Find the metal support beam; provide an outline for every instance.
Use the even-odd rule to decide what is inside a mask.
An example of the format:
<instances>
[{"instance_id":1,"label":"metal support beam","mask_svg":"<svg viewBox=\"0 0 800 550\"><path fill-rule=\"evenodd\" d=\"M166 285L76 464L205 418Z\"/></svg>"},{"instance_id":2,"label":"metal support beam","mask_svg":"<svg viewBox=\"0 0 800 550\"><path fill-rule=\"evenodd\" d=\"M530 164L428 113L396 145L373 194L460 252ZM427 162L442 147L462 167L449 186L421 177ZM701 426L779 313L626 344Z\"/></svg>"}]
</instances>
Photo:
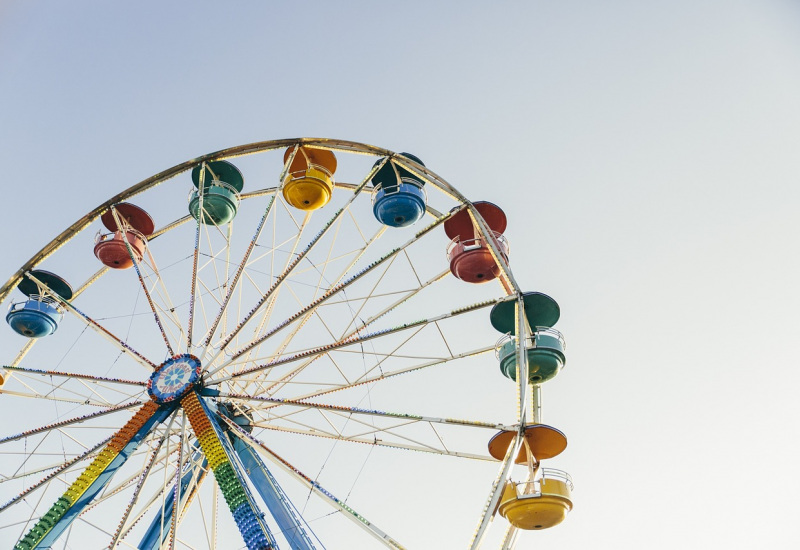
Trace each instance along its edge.
<instances>
[{"instance_id":1,"label":"metal support beam","mask_svg":"<svg viewBox=\"0 0 800 550\"><path fill-rule=\"evenodd\" d=\"M158 512L154 517L150 525L141 540L137 548L141 550L157 550L166 540L169 534L171 526L169 522L165 522L162 530L161 509L159 508ZM193 479L197 479L198 471L206 468L208 463L199 448L199 444L195 441L195 445L198 449L194 453L191 460L187 462L184 472L180 480L180 494L183 495L189 490L189 486ZM175 492L174 488L168 491L164 505L164 516L168 517L172 515L175 503Z\"/></svg>"},{"instance_id":2,"label":"metal support beam","mask_svg":"<svg viewBox=\"0 0 800 550\"><path fill-rule=\"evenodd\" d=\"M353 509L344 502L322 487L319 483L297 469L240 427L223 416L221 417L230 428L243 440L253 447L264 451L264 456L274 464L299 481L333 508L342 513L344 517L350 520L386 547L395 550L405 550L402 545Z\"/></svg>"},{"instance_id":3,"label":"metal support beam","mask_svg":"<svg viewBox=\"0 0 800 550\"><path fill-rule=\"evenodd\" d=\"M218 422L217 414L205 400L193 391L183 397L181 405L186 413L204 454L208 458L209 465L228 505L242 537L249 550L274 550L278 548L274 538L263 518L263 514L258 507L245 481L246 477L237 459L227 435L223 431Z\"/></svg>"},{"instance_id":4,"label":"metal support beam","mask_svg":"<svg viewBox=\"0 0 800 550\"><path fill-rule=\"evenodd\" d=\"M296 512L292 504L264 463L255 451L240 438L236 437L233 442L233 447L240 459L251 481L267 506L270 512L293 550L315 550L314 544L306 532L301 519Z\"/></svg>"}]
</instances>

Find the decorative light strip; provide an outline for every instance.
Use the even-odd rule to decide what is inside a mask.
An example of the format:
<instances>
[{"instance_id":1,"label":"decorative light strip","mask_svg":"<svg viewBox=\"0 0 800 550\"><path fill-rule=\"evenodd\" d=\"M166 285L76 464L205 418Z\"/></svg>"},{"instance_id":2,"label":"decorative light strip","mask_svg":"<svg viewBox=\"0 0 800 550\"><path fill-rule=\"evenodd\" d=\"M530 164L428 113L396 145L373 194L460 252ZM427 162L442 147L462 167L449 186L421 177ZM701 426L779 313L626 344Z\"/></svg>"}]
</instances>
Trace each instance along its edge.
<instances>
[{"instance_id":1,"label":"decorative light strip","mask_svg":"<svg viewBox=\"0 0 800 550\"><path fill-rule=\"evenodd\" d=\"M158 409L160 405L148 400L133 416L111 439L105 447L48 511L44 514L29 532L14 546L15 550L34 550L48 533L64 516L67 512L108 467L117 456Z\"/></svg>"},{"instance_id":2,"label":"decorative light strip","mask_svg":"<svg viewBox=\"0 0 800 550\"><path fill-rule=\"evenodd\" d=\"M256 510L251 506L245 488L237 476L220 439L195 391L191 391L183 397L181 404L197 437L203 452L205 456L246 545L249 550L268 550L276 548L263 532Z\"/></svg>"}]
</instances>

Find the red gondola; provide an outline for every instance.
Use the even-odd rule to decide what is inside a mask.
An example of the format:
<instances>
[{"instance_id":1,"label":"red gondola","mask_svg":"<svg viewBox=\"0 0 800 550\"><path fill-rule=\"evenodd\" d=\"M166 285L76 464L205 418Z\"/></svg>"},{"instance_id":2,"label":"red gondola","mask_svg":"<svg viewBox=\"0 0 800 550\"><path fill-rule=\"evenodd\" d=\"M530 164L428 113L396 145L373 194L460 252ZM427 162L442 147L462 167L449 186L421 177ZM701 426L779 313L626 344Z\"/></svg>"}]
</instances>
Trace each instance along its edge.
<instances>
[{"instance_id":1,"label":"red gondola","mask_svg":"<svg viewBox=\"0 0 800 550\"><path fill-rule=\"evenodd\" d=\"M496 278L500 274L500 269L491 253L485 238L474 225L467 209L463 208L444 223L444 229L451 242L447 250L447 255L451 271L456 277L470 283L482 283ZM507 263L509 249L507 240L503 234L507 225L507 219L502 209L490 202L480 201L473 204L492 232L494 243Z\"/></svg>"},{"instance_id":2,"label":"red gondola","mask_svg":"<svg viewBox=\"0 0 800 550\"><path fill-rule=\"evenodd\" d=\"M155 227L152 218L142 209L130 203L121 203L115 206L121 225L119 227L111 209L101 216L102 224L113 233L105 234L99 233L96 239L94 254L104 265L116 269L126 269L133 266L132 254L138 262L142 260L147 244L147 237L153 233ZM131 250L130 254L126 245L126 238Z\"/></svg>"}]
</instances>

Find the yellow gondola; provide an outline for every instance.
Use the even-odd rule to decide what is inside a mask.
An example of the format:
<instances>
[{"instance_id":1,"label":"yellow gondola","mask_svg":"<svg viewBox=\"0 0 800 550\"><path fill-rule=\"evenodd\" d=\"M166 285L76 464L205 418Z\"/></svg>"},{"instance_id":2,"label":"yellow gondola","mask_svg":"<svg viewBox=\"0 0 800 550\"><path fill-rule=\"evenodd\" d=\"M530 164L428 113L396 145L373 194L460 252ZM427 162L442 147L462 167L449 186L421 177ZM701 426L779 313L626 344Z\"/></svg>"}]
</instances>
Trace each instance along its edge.
<instances>
[{"instance_id":1,"label":"yellow gondola","mask_svg":"<svg viewBox=\"0 0 800 550\"><path fill-rule=\"evenodd\" d=\"M321 149L313 149L302 146L298 147L283 183L283 195L286 201L295 208L306 211L311 211L320 208L329 202L334 188L333 178L337 165L337 159L332 151ZM284 162L287 162L295 148L288 148L284 155Z\"/></svg>"}]
</instances>

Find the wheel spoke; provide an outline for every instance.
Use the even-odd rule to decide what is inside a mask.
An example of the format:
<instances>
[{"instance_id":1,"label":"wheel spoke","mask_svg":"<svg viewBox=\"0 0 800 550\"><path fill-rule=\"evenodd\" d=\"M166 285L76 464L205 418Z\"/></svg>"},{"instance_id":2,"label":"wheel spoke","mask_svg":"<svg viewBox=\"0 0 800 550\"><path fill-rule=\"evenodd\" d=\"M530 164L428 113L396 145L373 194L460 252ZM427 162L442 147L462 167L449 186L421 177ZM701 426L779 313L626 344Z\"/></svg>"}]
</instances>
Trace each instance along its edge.
<instances>
[{"instance_id":1,"label":"wheel spoke","mask_svg":"<svg viewBox=\"0 0 800 550\"><path fill-rule=\"evenodd\" d=\"M313 398L332 393L350 389L364 385L383 381L404 374L444 364L448 362L475 356L493 351L495 346L486 347L455 355L451 358L433 360L423 363L391 371L386 371L370 377L366 376L354 382L340 385L334 385L333 387L304 394L295 397L294 399L299 401Z\"/></svg>"},{"instance_id":2,"label":"wheel spoke","mask_svg":"<svg viewBox=\"0 0 800 550\"><path fill-rule=\"evenodd\" d=\"M342 280L358 261L370 245L384 233L385 226L380 229L368 240L365 239L365 245L357 251L357 254L341 272L334 282L333 286L340 284ZM295 327L274 352L273 355L278 356L284 352L291 343L293 339L305 324L317 312L316 307L306 313L300 320ZM286 375L285 379L290 379L305 367L303 365L294 371ZM262 389L261 393L270 391L271 387L267 387ZM320 276L320 282L324 276L324 269ZM250 352L246 356L249 360Z\"/></svg>"},{"instance_id":3,"label":"wheel spoke","mask_svg":"<svg viewBox=\"0 0 800 550\"><path fill-rule=\"evenodd\" d=\"M29 437L41 433L85 422L89 420L107 415L116 412L128 409L143 403L140 400L122 405L108 408L104 410L47 425L11 436L0 439L0 445L6 443Z\"/></svg>"},{"instance_id":4,"label":"wheel spoke","mask_svg":"<svg viewBox=\"0 0 800 550\"><path fill-rule=\"evenodd\" d=\"M0 392L5 394L98 406L112 406L140 398L144 389L144 384L135 384L117 383L112 379L87 375L72 376L67 373L47 374L43 371L10 369L11 374ZM107 396L110 392L114 397Z\"/></svg>"},{"instance_id":5,"label":"wheel spoke","mask_svg":"<svg viewBox=\"0 0 800 550\"><path fill-rule=\"evenodd\" d=\"M532 401L532 396L529 396L529 376L528 355L524 345L517 345L516 353L517 371L516 375L517 379L516 390L517 388L517 401L518 407L517 414L520 426L525 426L527 423L528 409L528 403ZM528 342L529 328L525 313L524 299L522 293L519 293L516 298L515 313L515 332L518 336L518 342ZM538 417L534 417L534 422L538 422Z\"/></svg>"},{"instance_id":6,"label":"wheel spoke","mask_svg":"<svg viewBox=\"0 0 800 550\"><path fill-rule=\"evenodd\" d=\"M10 395L20 397L39 399L44 399L44 400L93 406L100 407L107 407L112 404L92 400L90 399L79 399L58 397L36 393L28 393L9 390L4 389L0 389L0 394Z\"/></svg>"},{"instance_id":7,"label":"wheel spoke","mask_svg":"<svg viewBox=\"0 0 800 550\"><path fill-rule=\"evenodd\" d=\"M402 246L391 251L372 263L368 266L348 279L336 285L311 303L291 316L281 323L243 348L234 353L232 357L232 361L240 357L248 351L269 338L302 317L307 313L311 312L318 307L335 294L343 290L369 273L387 261L393 258L400 252L413 243L420 237L444 221L447 217L443 217L421 231L413 238Z\"/></svg>"},{"instance_id":8,"label":"wheel spoke","mask_svg":"<svg viewBox=\"0 0 800 550\"><path fill-rule=\"evenodd\" d=\"M329 353L336 350L407 330L420 328L437 321L450 318L494 305L501 300L490 300L466 306L438 316L410 322L399 326L359 336L352 336L341 341L333 343L310 350L303 351L286 357L274 360L268 363L247 368L229 375L208 381L206 386L213 386L231 379L238 378L266 370L301 359L315 358Z\"/></svg>"},{"instance_id":9,"label":"wheel spoke","mask_svg":"<svg viewBox=\"0 0 800 550\"><path fill-rule=\"evenodd\" d=\"M195 235L195 242L193 256L193 262L191 282L188 323L187 330L187 352L191 354L192 346L192 339L196 293L197 287L197 276L201 230L205 213L203 206L205 191L205 182L206 164L202 163L199 175L198 192L198 206L197 223Z\"/></svg>"},{"instance_id":10,"label":"wheel spoke","mask_svg":"<svg viewBox=\"0 0 800 550\"><path fill-rule=\"evenodd\" d=\"M332 286L336 286L340 284L346 275L362 257L367 248L385 232L385 226L382 226L369 240L365 239L365 245L356 251L356 254L333 282ZM278 347L275 353L277 355L281 354L290 344L299 331L315 312L316 308L306 312L302 317L293 330ZM319 287L324 279L325 271L328 265L328 259L323 266L317 286ZM335 242L335 240L331 244L331 251Z\"/></svg>"},{"instance_id":11,"label":"wheel spoke","mask_svg":"<svg viewBox=\"0 0 800 550\"><path fill-rule=\"evenodd\" d=\"M203 482L207 477L209 471L207 459L202 454L199 450L186 460L186 464L192 466L191 479L189 485L184 493L183 501L181 505L181 515L178 522L180 522L185 514L193 499L197 494Z\"/></svg>"},{"instance_id":12,"label":"wheel spoke","mask_svg":"<svg viewBox=\"0 0 800 550\"><path fill-rule=\"evenodd\" d=\"M405 420L409 421L484 428L496 430L507 430L513 428L504 424L479 421L416 415L407 413L398 413L344 406L332 405L287 399L269 398L227 393L222 392L214 397L241 400L257 403L268 403L283 406L296 407L307 409L328 410L346 413Z\"/></svg>"},{"instance_id":13,"label":"wheel spoke","mask_svg":"<svg viewBox=\"0 0 800 550\"><path fill-rule=\"evenodd\" d=\"M509 478L514 461L514 458L518 455L523 439L524 427L523 425L507 451L498 473L491 487L489 496L484 506L479 523L472 538L470 545L470 550L477 550L480 546L485 536L489 526L493 520L495 516L505 483Z\"/></svg>"},{"instance_id":14,"label":"wheel spoke","mask_svg":"<svg viewBox=\"0 0 800 550\"><path fill-rule=\"evenodd\" d=\"M238 333L250 320L261 307L268 301L271 296L287 278L292 271L308 254L347 209L363 189L386 161L385 160L373 168L354 191L347 203L334 214L332 218L328 221L320 232L316 235L302 252L296 256L278 277L274 283L239 324L234 331L225 338L219 350L209 363L212 363L227 346ZM245 353L246 349L240 352Z\"/></svg>"},{"instance_id":15,"label":"wheel spoke","mask_svg":"<svg viewBox=\"0 0 800 550\"><path fill-rule=\"evenodd\" d=\"M164 473L164 484L158 484L158 490L154 492L149 501L143 505L141 509L130 523L130 526L126 529L121 530L120 542L132 546L124 540L138 522L152 507L159 499L162 499L162 514L156 515L153 522L163 526L163 502L168 495L166 491L166 485L170 475L168 471L169 461L176 451L169 448L171 437L175 433L172 426L178 414L179 409L175 409L177 410L170 416L169 421L164 428L162 438L167 444L162 458L157 458L155 461L156 466L160 466ZM149 473L150 476L158 471L154 466ZM148 547L141 542L139 547ZM157 445L163 446L163 441ZM159 532L163 532L163 527ZM160 544L162 539L158 539Z\"/></svg>"},{"instance_id":16,"label":"wheel spoke","mask_svg":"<svg viewBox=\"0 0 800 550\"><path fill-rule=\"evenodd\" d=\"M495 459L489 456L457 451L451 451L439 449L428 446L407 444L383 441L372 437L344 436L327 432L317 427L304 429L283 427L267 423L263 424L255 423L254 427L262 428L268 430L307 436L311 436L340 441L344 441L382 447L407 450L446 456L464 458L482 461L495 462ZM375 429L376 433L382 430Z\"/></svg>"},{"instance_id":17,"label":"wheel spoke","mask_svg":"<svg viewBox=\"0 0 800 550\"><path fill-rule=\"evenodd\" d=\"M134 253L127 236L127 226L123 222L116 208L112 206L111 211L124 243L129 257L132 261L136 274L152 312L156 323L163 338L170 356L175 354L170 343L152 298L142 275L138 261Z\"/></svg>"},{"instance_id":18,"label":"wheel spoke","mask_svg":"<svg viewBox=\"0 0 800 550\"><path fill-rule=\"evenodd\" d=\"M176 308L164 282L155 260L150 250L150 246L145 249L147 261L142 264L151 268L155 281L153 290L163 302L166 307L160 306L156 303L156 308L160 310L161 314L175 326L180 334L176 337L170 329L169 324L164 326L174 341L181 342L185 337L185 331L180 321L179 317L175 312Z\"/></svg>"},{"instance_id":19,"label":"wheel spoke","mask_svg":"<svg viewBox=\"0 0 800 550\"><path fill-rule=\"evenodd\" d=\"M113 334L93 319L81 311L71 303L63 299L29 272L25 272L27 276L47 291L52 298L56 300L59 304L83 320L87 325L109 341L125 353L131 353L138 362L153 369L157 367L154 363L135 350L121 339Z\"/></svg>"},{"instance_id":20,"label":"wheel spoke","mask_svg":"<svg viewBox=\"0 0 800 550\"><path fill-rule=\"evenodd\" d=\"M519 530L515 527L513 525L509 524L506 530L500 550L513 550L516 548L516 544L517 538L519 534Z\"/></svg>"},{"instance_id":21,"label":"wheel spoke","mask_svg":"<svg viewBox=\"0 0 800 550\"><path fill-rule=\"evenodd\" d=\"M111 269L106 266L104 266L91 276L78 288L74 291L71 301L75 301L79 296L89 288ZM190 215L184 217L154 232L147 240L151 241L191 219ZM11 364L11 366L17 366L39 339L30 339L25 345ZM0 293L0 302L7 294L13 287L11 283L14 279L5 285ZM29 269L35 267L30 264ZM112 207L111 202L108 207Z\"/></svg>"},{"instance_id":22,"label":"wheel spoke","mask_svg":"<svg viewBox=\"0 0 800 550\"><path fill-rule=\"evenodd\" d=\"M278 246L273 242L269 254L272 258L274 264L274 253L281 245L291 242L292 246L283 269L284 273L288 272L295 261L295 256L297 248L300 244L303 233L311 216L311 213L307 213L302 222L297 227L297 231L294 236ZM253 334L257 334L261 332L266 322L270 319L272 310L282 286L276 282L276 285L265 293L261 293L265 304L267 304L267 308ZM262 304L258 306L236 327L232 333L222 339L215 354L206 363L208 366L213 365L214 361L224 352L227 346L238 334L251 319L253 319L257 309L261 307ZM258 289L258 285L252 279L246 270L244 274L255 288ZM242 312L237 312L240 316ZM278 219L275 216L273 220ZM240 295L242 286L240 286Z\"/></svg>"},{"instance_id":23,"label":"wheel spoke","mask_svg":"<svg viewBox=\"0 0 800 550\"><path fill-rule=\"evenodd\" d=\"M208 347L230 302L230 300L238 285L241 275L260 236L271 211L277 195L277 190L276 194L271 197L252 238L236 271L233 278L229 283L225 297L218 313L209 330L205 341L204 346ZM295 146L292 152L287 160L281 173L280 180L282 182L298 150L298 146Z\"/></svg>"},{"instance_id":24,"label":"wheel spoke","mask_svg":"<svg viewBox=\"0 0 800 550\"><path fill-rule=\"evenodd\" d=\"M366 305L367 300L371 297L376 297L373 292L367 297L359 310L352 316L352 320L345 329L345 331L338 339L337 344L348 341L349 339L365 329L394 309L410 299L425 288L443 279L450 271L446 270L422 284L417 288L407 292L397 300L370 317L360 325L348 331L358 317L362 308ZM284 386L319 356L313 356L297 368L285 375L278 381L268 386L264 390L266 393L279 391Z\"/></svg>"},{"instance_id":25,"label":"wheel spoke","mask_svg":"<svg viewBox=\"0 0 800 550\"><path fill-rule=\"evenodd\" d=\"M29 375L38 375L50 377L60 377L79 380L86 380L101 383L106 383L145 387L147 382L103 377L78 373L71 373L59 371L43 370L13 366L10 365L1 367L12 372L23 373Z\"/></svg>"},{"instance_id":26,"label":"wheel spoke","mask_svg":"<svg viewBox=\"0 0 800 550\"><path fill-rule=\"evenodd\" d=\"M272 429L280 431L285 430L294 433L303 433L336 439L356 442L389 445L409 449L446 455L465 456L487 460L491 460L488 456L471 453L452 451L445 446L435 429L433 431L437 439L438 446L410 437L397 433L396 429L415 424L415 420L408 420L392 426L382 428L363 421L356 416L338 411L334 411L326 414L325 409L305 409L318 412L329 425L332 432L297 419L298 411L286 412L282 414L275 414L268 410L253 409L255 412L264 418L265 422L255 422L254 426ZM345 421L340 429L327 417L329 413L339 417ZM345 429L352 425L362 429L355 433L344 434ZM279 420L288 423L301 428L290 427L278 424ZM392 442L382 437L379 440L378 435L389 436L397 440ZM354 431L351 427L350 432Z\"/></svg>"},{"instance_id":27,"label":"wheel spoke","mask_svg":"<svg viewBox=\"0 0 800 550\"><path fill-rule=\"evenodd\" d=\"M176 470L174 480L174 492L169 541L169 549L173 550L175 546L175 539L177 534L178 520L178 516L180 508L179 504L181 499L181 481L182 467L184 460L184 451L186 435L186 416L184 413L181 417L181 428L179 436L178 449L178 457Z\"/></svg>"},{"instance_id":28,"label":"wheel spoke","mask_svg":"<svg viewBox=\"0 0 800 550\"><path fill-rule=\"evenodd\" d=\"M384 233L385 226L376 232L369 240L365 240L365 245L359 249L355 251L355 256L341 272L333 284L333 286L340 284L342 280L362 256L368 247ZM281 354L290 344L293 338L314 313L317 309L312 309L307 312L297 324L294 330L288 335L275 352L275 356ZM231 361L224 363L206 374L209 377L230 365L235 358L235 356ZM256 348L255 346L246 353L246 359L249 360L251 352ZM324 275L324 271L320 274L320 280ZM266 388L266 392L271 388Z\"/></svg>"}]
</instances>

